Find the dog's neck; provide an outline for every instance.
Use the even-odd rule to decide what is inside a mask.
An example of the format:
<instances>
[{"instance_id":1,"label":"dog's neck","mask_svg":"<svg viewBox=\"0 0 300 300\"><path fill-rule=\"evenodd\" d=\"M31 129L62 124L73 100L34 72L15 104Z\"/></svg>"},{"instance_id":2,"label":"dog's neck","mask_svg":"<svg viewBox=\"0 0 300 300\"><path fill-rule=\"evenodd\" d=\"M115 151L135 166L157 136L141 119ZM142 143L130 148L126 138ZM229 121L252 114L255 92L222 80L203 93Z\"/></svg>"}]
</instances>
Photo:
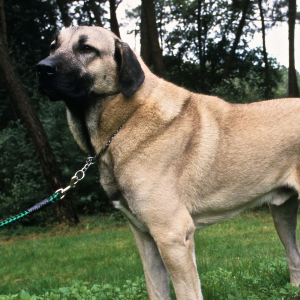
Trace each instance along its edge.
<instances>
[{"instance_id":1,"label":"dog's neck","mask_svg":"<svg viewBox=\"0 0 300 300\"><path fill-rule=\"evenodd\" d=\"M97 100L92 97L88 99L81 103L66 103L67 107L67 117L70 129L77 143L78 143L82 150L92 155L96 155L96 142L98 139L98 135L97 131L100 118L105 105L109 102L111 97L99 97Z\"/></svg>"},{"instance_id":2,"label":"dog's neck","mask_svg":"<svg viewBox=\"0 0 300 300\"><path fill-rule=\"evenodd\" d=\"M99 96L84 102L84 105L74 105L67 103L67 117L70 129L77 143L78 143L82 150L92 155L96 155L105 144L107 141L118 128L127 121L139 105L135 104L128 105L128 101L135 101L126 99L121 93L116 95L110 95L105 97Z\"/></svg>"}]
</instances>

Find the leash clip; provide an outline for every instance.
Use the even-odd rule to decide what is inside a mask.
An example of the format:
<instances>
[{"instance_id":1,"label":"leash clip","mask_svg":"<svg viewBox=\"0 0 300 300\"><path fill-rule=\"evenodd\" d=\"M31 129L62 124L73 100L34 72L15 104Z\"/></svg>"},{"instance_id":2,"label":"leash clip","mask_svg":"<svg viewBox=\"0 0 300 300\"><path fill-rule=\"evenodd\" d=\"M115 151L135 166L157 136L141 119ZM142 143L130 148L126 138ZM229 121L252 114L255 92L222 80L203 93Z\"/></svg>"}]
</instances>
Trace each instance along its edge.
<instances>
[{"instance_id":1,"label":"leash clip","mask_svg":"<svg viewBox=\"0 0 300 300\"><path fill-rule=\"evenodd\" d=\"M90 166L96 163L96 161L97 157L88 157L86 161L86 163L82 169L77 171L71 179L69 184L70 185L63 189L63 188L57 190L56 193L58 193L62 194L61 198L59 199L63 199L65 196L67 191L68 191L72 188L74 188L77 183L85 177L85 173Z\"/></svg>"}]
</instances>

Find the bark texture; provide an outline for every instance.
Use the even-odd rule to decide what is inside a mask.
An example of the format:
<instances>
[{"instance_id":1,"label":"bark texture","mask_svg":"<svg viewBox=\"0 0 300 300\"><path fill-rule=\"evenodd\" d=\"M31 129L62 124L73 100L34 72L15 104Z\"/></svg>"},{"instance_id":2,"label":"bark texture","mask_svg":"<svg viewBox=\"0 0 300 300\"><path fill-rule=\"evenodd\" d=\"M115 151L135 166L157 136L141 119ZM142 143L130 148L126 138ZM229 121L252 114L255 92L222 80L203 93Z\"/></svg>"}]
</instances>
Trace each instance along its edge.
<instances>
[{"instance_id":1,"label":"bark texture","mask_svg":"<svg viewBox=\"0 0 300 300\"><path fill-rule=\"evenodd\" d=\"M289 97L299 97L299 88L297 83L297 79L295 65L295 54L294 47L295 31L296 9L296 0L289 0L288 20L289 32L289 62L288 83L288 93Z\"/></svg>"},{"instance_id":2,"label":"bark texture","mask_svg":"<svg viewBox=\"0 0 300 300\"><path fill-rule=\"evenodd\" d=\"M159 44L159 37L156 22L155 8L153 0L142 0L142 12L147 28L148 48L142 51L150 51L151 62L153 66L154 73L158 76L164 78L165 76L165 71L163 62L162 51ZM145 34L144 30L141 34Z\"/></svg>"},{"instance_id":3,"label":"bark texture","mask_svg":"<svg viewBox=\"0 0 300 300\"><path fill-rule=\"evenodd\" d=\"M110 21L111 31L114 33L120 38L119 24L118 23L116 12L117 7L116 4L116 0L110 0Z\"/></svg>"},{"instance_id":4,"label":"bark texture","mask_svg":"<svg viewBox=\"0 0 300 300\"><path fill-rule=\"evenodd\" d=\"M260 13L261 20L262 26L262 33L263 51L263 56L265 67L265 94L264 96L266 100L270 98L269 93L270 95L270 87L269 70L269 66L268 61L266 48L265 33L265 27L264 16L262 8L262 0L258 0L258 2Z\"/></svg>"},{"instance_id":5,"label":"bark texture","mask_svg":"<svg viewBox=\"0 0 300 300\"><path fill-rule=\"evenodd\" d=\"M234 58L235 53L240 40L241 36L243 32L243 27L244 29L247 14L250 2L250 0L245 0L244 3L241 20L240 21L237 30L234 42L229 54L226 60L224 70L222 81L227 79L230 72L232 62Z\"/></svg>"}]
</instances>

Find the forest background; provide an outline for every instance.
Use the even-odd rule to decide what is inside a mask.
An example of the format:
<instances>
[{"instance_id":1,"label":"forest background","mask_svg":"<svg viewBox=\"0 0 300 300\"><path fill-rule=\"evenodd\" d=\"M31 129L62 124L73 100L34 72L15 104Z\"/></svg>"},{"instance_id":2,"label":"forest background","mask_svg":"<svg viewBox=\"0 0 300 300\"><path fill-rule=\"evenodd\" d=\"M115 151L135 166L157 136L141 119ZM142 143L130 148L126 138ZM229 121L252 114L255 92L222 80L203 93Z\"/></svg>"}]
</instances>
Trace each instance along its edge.
<instances>
[{"instance_id":1,"label":"forest background","mask_svg":"<svg viewBox=\"0 0 300 300\"><path fill-rule=\"evenodd\" d=\"M216 95L234 103L246 103L274 98L299 97L300 75L295 69L294 34L295 25L300 19L300 12L297 12L296 1L230 0L213 1L209 0L142 0L140 5L125 12L127 21L134 22L134 29L128 33L136 36L137 48L145 62L158 76L195 92ZM0 44L0 220L29 208L37 202L47 197L67 182L77 170L83 167L86 157L74 141L67 124L64 103L50 101L37 92L35 66L42 59L48 55L50 43L55 35L62 27L76 25L93 25L105 27L120 36L120 28L126 28L126 21L123 25L118 22L116 11L122 0L86 0L82 1L62 0L0 0L1 27ZM82 214L107 214L115 211L99 186L99 177L96 168L89 170L84 182L63 201L35 216L22 221L23 226L36 224L43 225L55 222L78 223ZM266 29L287 22L289 30L289 67L281 66L274 58L269 56L265 40ZM255 33L261 34L262 46L254 49L249 47L249 42Z\"/></svg>"}]
</instances>

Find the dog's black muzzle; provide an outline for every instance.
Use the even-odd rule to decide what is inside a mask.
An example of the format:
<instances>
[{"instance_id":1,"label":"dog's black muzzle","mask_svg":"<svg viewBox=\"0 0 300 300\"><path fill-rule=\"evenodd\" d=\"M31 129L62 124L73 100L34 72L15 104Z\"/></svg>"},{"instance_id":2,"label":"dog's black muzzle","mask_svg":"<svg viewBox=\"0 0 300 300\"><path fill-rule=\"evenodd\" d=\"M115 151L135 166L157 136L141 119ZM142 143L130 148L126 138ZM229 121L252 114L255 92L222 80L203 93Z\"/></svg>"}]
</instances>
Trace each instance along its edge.
<instances>
[{"instance_id":1,"label":"dog's black muzzle","mask_svg":"<svg viewBox=\"0 0 300 300\"><path fill-rule=\"evenodd\" d=\"M68 102L81 101L86 98L89 88L91 84L91 80L87 74L81 74L81 70L79 65L72 63L71 58L66 55L62 55L58 55L50 56L43 60L38 63L36 67L38 84L38 90L43 94L48 96L51 101L57 101L62 100Z\"/></svg>"}]
</instances>

